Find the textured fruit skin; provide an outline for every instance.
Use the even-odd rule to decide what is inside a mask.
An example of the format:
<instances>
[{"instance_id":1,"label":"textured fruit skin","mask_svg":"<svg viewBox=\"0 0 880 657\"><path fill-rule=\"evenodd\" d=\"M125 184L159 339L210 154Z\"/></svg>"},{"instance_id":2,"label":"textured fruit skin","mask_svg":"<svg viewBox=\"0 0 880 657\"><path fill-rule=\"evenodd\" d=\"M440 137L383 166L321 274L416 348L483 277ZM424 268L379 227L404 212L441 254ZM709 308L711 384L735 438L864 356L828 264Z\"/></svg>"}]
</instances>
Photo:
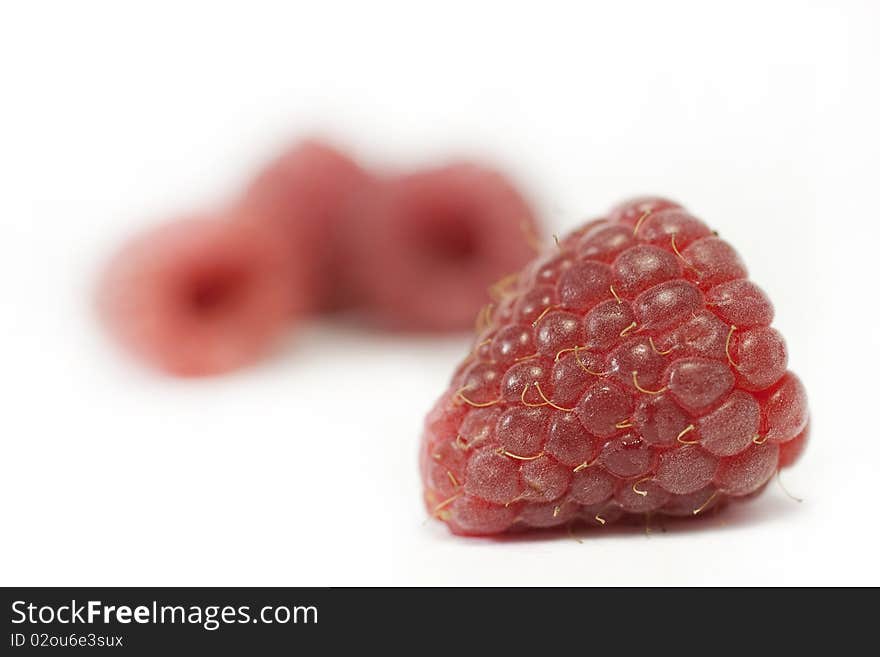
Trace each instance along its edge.
<instances>
[{"instance_id":1,"label":"textured fruit skin","mask_svg":"<svg viewBox=\"0 0 880 657\"><path fill-rule=\"evenodd\" d=\"M348 237L351 241L352 269L361 311L372 324L384 328L421 331L453 331L472 327L474 315L485 302L485 288L503 276L515 273L535 255L534 241L537 225L533 210L513 184L498 172L470 162L457 162L448 165L384 179L360 198L358 204L359 220L351 225Z\"/></svg>"},{"instance_id":2,"label":"textured fruit skin","mask_svg":"<svg viewBox=\"0 0 880 657\"><path fill-rule=\"evenodd\" d=\"M257 175L242 198L242 205L252 208L247 214L256 221L276 231L278 238L287 242L289 257L303 259L302 273L306 278L306 285L316 310L337 310L354 304L353 278L357 275L350 270L352 241L349 236L353 225L362 219L358 200L373 183L373 176L347 154L328 143L315 139L306 139L291 146Z\"/></svg>"},{"instance_id":3,"label":"textured fruit skin","mask_svg":"<svg viewBox=\"0 0 880 657\"><path fill-rule=\"evenodd\" d=\"M136 237L119 251L102 274L98 291L99 313L110 333L129 351L167 374L190 377L225 373L255 362L270 350L290 323L300 316L309 303L301 269L304 258L291 258L288 246L270 227L245 215L240 207L230 210L211 212L170 222Z\"/></svg>"},{"instance_id":4,"label":"textured fruit skin","mask_svg":"<svg viewBox=\"0 0 880 657\"><path fill-rule=\"evenodd\" d=\"M605 219L595 220L560 240L558 246L531 262L480 315L474 347L455 372L451 384L427 417L419 456L427 509L457 534L480 535L556 526L580 520L596 527L650 513L692 517L737 498L744 499L761 490L780 467L790 466L803 450L809 430L806 392L797 377L787 370L787 351L781 335L769 326L774 314L768 297L748 279L745 267L735 250L675 202L658 198L640 198L616 206Z\"/></svg>"}]
</instances>

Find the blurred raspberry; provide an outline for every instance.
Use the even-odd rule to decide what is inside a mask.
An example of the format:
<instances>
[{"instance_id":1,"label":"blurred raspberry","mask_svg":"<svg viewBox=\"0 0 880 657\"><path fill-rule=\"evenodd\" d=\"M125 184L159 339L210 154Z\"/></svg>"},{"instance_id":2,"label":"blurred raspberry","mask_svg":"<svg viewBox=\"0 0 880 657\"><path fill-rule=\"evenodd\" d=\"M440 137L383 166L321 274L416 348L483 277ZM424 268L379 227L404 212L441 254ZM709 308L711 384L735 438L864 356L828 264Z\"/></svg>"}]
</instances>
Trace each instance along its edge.
<instances>
[{"instance_id":1,"label":"blurred raspberry","mask_svg":"<svg viewBox=\"0 0 880 657\"><path fill-rule=\"evenodd\" d=\"M290 321L300 315L308 302L302 269L307 260L303 251L294 258L274 231L242 214L240 209L229 215L205 215L172 222L139 236L123 248L105 270L99 289L99 309L109 329L125 347L163 371L180 376L201 376L225 373L256 361L272 347Z\"/></svg>"},{"instance_id":2,"label":"blurred raspberry","mask_svg":"<svg viewBox=\"0 0 880 657\"><path fill-rule=\"evenodd\" d=\"M289 257L308 255L307 267L301 268L307 277L306 288L312 290L312 297L318 310L334 310L352 303L349 241L346 236L352 223L362 221L357 199L372 180L371 176L346 154L326 143L315 140L305 140L294 145L258 174L244 197L244 205L257 208L251 214L257 221L275 224L279 237L289 242Z\"/></svg>"},{"instance_id":3,"label":"blurred raspberry","mask_svg":"<svg viewBox=\"0 0 880 657\"><path fill-rule=\"evenodd\" d=\"M456 164L388 179L375 187L360 207L360 218L350 225L349 239L354 253L354 278L361 297L364 312L373 323L387 328L438 331L457 330L472 326L474 315L483 303L487 287L504 275L516 272L535 254L531 242L537 231L535 216L526 201L509 181L497 172L468 163Z\"/></svg>"},{"instance_id":4,"label":"blurred raspberry","mask_svg":"<svg viewBox=\"0 0 880 657\"><path fill-rule=\"evenodd\" d=\"M660 198L639 198L616 207L607 218L593 221L561 240L557 248L533 261L504 286L501 298L482 312L475 345L430 415L424 433L420 460L427 508L455 533L481 535L534 527L548 527L580 519L596 527L649 512L676 516L699 515L729 500L749 497L762 489L777 470L796 461L807 439L809 414L803 384L787 368L787 351L781 335L769 326L774 312L765 292L746 279L746 269L734 249L677 204Z\"/></svg>"}]
</instances>

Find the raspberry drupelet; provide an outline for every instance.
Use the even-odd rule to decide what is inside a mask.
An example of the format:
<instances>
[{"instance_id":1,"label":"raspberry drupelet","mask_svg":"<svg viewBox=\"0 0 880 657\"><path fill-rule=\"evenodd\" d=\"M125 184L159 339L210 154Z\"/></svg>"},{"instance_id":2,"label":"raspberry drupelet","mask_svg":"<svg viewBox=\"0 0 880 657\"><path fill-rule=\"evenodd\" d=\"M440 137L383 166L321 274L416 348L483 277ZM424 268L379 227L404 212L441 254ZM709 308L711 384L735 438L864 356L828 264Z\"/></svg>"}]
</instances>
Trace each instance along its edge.
<instances>
[{"instance_id":1,"label":"raspberry drupelet","mask_svg":"<svg viewBox=\"0 0 880 657\"><path fill-rule=\"evenodd\" d=\"M474 347L455 372L450 386L427 417L420 455L427 510L459 535L488 535L524 529L551 527L578 521L597 526L650 513L693 517L733 499L759 492L780 468L791 465L801 453L809 432L806 392L798 377L787 371L787 351L782 336L770 326L774 309L764 292L750 280L737 251L675 202L659 198L640 198L625 203L569 235L496 290L496 298L480 313Z\"/></svg>"}]
</instances>

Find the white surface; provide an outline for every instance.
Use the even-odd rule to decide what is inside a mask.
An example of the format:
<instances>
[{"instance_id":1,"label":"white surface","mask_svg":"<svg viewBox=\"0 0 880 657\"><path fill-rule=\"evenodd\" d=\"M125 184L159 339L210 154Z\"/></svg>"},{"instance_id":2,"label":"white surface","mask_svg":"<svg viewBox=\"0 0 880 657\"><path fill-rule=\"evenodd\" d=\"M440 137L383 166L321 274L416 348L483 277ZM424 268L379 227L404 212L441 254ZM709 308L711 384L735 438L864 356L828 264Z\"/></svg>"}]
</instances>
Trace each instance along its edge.
<instances>
[{"instance_id":1,"label":"white surface","mask_svg":"<svg viewBox=\"0 0 880 657\"><path fill-rule=\"evenodd\" d=\"M3 425L0 461L0 584L183 585L470 584L880 584L878 527L877 352L877 281L878 7L872 2L741 2L723 11L714 3L540 3L516 12L506 3L278 3L148 3L135 10L130 3L9 3L0 12L0 221L2 225ZM581 544L568 537L499 542L453 538L440 524L425 520L415 459L421 419L465 350L465 340L399 340L317 325L296 336L276 361L233 377L205 382L165 381L128 363L95 328L88 304L93 275L102 258L135 227L204 201L242 181L284 136L328 129L369 157L405 164L478 150L525 180L559 231L633 193L656 192L680 199L733 242L777 305L777 325L788 338L792 366L808 384L814 416L813 442L800 466L784 474L787 486L807 500L798 506L774 486L762 498L691 530L591 532Z\"/></svg>"}]
</instances>

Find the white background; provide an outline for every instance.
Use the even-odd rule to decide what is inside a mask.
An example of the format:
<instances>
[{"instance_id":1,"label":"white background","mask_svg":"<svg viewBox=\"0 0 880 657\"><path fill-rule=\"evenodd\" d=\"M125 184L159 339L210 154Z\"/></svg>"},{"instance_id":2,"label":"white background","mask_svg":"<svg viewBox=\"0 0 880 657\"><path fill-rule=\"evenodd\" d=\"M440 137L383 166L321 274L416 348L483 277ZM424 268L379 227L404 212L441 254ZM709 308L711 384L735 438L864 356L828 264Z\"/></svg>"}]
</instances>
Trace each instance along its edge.
<instances>
[{"instance_id":1,"label":"white background","mask_svg":"<svg viewBox=\"0 0 880 657\"><path fill-rule=\"evenodd\" d=\"M878 505L878 237L878 5L871 2L642 2L436 3L129 3L5 2L0 10L0 197L3 332L0 479L0 585L706 584L880 584ZM231 192L287 137L316 131L333 135L372 162L410 166L474 151L503 166L532 193L552 229L563 231L632 193L658 193L680 199L739 248L755 280L772 295L794 368L807 383L814 415L814 435L806 456L784 481L805 502L791 502L775 484L758 500L693 526L674 525L667 531L615 530L514 541L460 539L425 517L415 459L421 419L466 348L466 339L392 338L317 323L302 329L272 362L231 377L197 382L165 380L132 364L97 330L90 307L94 276L113 247L134 229Z\"/></svg>"}]
</instances>

